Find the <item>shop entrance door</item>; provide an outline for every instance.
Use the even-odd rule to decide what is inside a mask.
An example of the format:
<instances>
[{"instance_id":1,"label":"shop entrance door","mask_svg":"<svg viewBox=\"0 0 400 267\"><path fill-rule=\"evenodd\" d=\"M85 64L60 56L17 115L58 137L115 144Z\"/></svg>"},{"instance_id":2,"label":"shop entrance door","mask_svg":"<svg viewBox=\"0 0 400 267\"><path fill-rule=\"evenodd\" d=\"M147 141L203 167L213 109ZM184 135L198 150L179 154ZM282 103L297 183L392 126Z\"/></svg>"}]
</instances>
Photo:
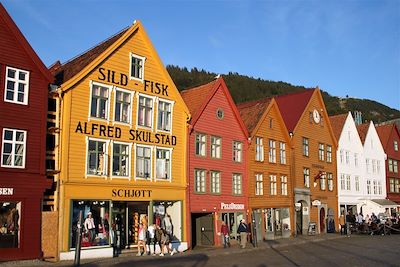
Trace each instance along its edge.
<instances>
[{"instance_id":1,"label":"shop entrance door","mask_svg":"<svg viewBox=\"0 0 400 267\"><path fill-rule=\"evenodd\" d=\"M301 202L297 202L301 204L296 212L296 232L298 235L302 235L303 223L303 206Z\"/></svg>"},{"instance_id":2,"label":"shop entrance door","mask_svg":"<svg viewBox=\"0 0 400 267\"><path fill-rule=\"evenodd\" d=\"M275 218L274 216L275 223L274 221L275 227L275 236L282 236L282 229L281 214L281 210L279 209L274 209L275 213Z\"/></svg>"},{"instance_id":3,"label":"shop entrance door","mask_svg":"<svg viewBox=\"0 0 400 267\"><path fill-rule=\"evenodd\" d=\"M196 236L195 240L197 246L213 246L214 244L214 232L213 219L213 215L212 213L208 213L206 214L192 214L192 222L194 221L193 225L196 229Z\"/></svg>"},{"instance_id":4,"label":"shop entrance door","mask_svg":"<svg viewBox=\"0 0 400 267\"><path fill-rule=\"evenodd\" d=\"M321 206L320 213L320 233L324 233L325 231L325 209L322 207Z\"/></svg>"},{"instance_id":5,"label":"shop entrance door","mask_svg":"<svg viewBox=\"0 0 400 267\"><path fill-rule=\"evenodd\" d=\"M117 250L120 250L125 248L126 244L126 202L113 202L112 211L112 227L114 227L116 238L116 246Z\"/></svg>"}]
</instances>

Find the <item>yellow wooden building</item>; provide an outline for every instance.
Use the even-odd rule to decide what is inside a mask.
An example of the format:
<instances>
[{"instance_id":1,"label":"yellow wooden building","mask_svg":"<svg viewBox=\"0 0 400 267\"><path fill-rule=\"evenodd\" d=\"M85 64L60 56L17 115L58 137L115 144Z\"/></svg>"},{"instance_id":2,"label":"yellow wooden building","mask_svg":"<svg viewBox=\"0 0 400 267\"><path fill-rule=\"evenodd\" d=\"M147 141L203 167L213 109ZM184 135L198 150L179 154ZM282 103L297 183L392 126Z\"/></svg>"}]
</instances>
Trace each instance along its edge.
<instances>
[{"instance_id":1,"label":"yellow wooden building","mask_svg":"<svg viewBox=\"0 0 400 267\"><path fill-rule=\"evenodd\" d=\"M82 254L81 258L113 256L110 242L114 241L119 249L135 248L138 238L139 224L157 224L170 232L173 239L173 249L186 250L185 208L186 188L186 126L190 115L178 91L157 54L141 23L136 20L132 25L80 55L64 64L56 64L51 67L59 86L54 92L58 96L59 140L57 148L58 157L55 179L55 208L58 212L59 221L58 243L61 260L73 258L77 237L76 231L79 213L83 212ZM109 234L113 228L116 238L112 241Z\"/></svg>"}]
</instances>

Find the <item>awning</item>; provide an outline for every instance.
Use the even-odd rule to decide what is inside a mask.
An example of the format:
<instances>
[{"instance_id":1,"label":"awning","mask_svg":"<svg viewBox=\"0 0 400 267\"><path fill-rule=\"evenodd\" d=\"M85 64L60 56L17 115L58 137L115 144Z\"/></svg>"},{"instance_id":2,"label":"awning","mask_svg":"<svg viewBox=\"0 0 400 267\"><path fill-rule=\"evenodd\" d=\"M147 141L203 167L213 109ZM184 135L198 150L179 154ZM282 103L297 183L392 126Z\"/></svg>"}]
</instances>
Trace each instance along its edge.
<instances>
[{"instance_id":1,"label":"awning","mask_svg":"<svg viewBox=\"0 0 400 267\"><path fill-rule=\"evenodd\" d=\"M387 199L372 199L369 201L371 201L381 206L389 208L395 208L399 206L400 206L400 205L395 202L392 201Z\"/></svg>"}]
</instances>

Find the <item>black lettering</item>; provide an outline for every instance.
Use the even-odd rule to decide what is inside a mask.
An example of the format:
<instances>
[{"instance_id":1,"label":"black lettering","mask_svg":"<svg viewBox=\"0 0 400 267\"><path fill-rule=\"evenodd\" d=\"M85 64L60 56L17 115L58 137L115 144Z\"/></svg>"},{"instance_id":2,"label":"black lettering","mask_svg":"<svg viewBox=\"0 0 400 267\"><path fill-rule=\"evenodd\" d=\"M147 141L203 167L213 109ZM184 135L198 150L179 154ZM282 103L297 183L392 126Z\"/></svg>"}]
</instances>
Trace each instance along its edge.
<instances>
[{"instance_id":1,"label":"black lettering","mask_svg":"<svg viewBox=\"0 0 400 267\"><path fill-rule=\"evenodd\" d=\"M165 139L165 143L166 145L170 145L170 139L168 135L167 135Z\"/></svg>"},{"instance_id":2,"label":"black lettering","mask_svg":"<svg viewBox=\"0 0 400 267\"><path fill-rule=\"evenodd\" d=\"M167 86L166 84L164 88L164 83L162 86L162 95L168 96L168 91L167 93L168 84Z\"/></svg>"},{"instance_id":3,"label":"black lettering","mask_svg":"<svg viewBox=\"0 0 400 267\"><path fill-rule=\"evenodd\" d=\"M118 193L118 197L122 197L122 191L125 191L121 189L119 189L117 195Z\"/></svg>"},{"instance_id":4,"label":"black lettering","mask_svg":"<svg viewBox=\"0 0 400 267\"><path fill-rule=\"evenodd\" d=\"M122 86L126 86L128 83L128 79L127 75L126 75L122 73L121 72L120 78L121 84Z\"/></svg>"},{"instance_id":5,"label":"black lettering","mask_svg":"<svg viewBox=\"0 0 400 267\"><path fill-rule=\"evenodd\" d=\"M155 134L156 141L155 142L157 145L160 141L159 134Z\"/></svg>"},{"instance_id":6,"label":"black lettering","mask_svg":"<svg viewBox=\"0 0 400 267\"><path fill-rule=\"evenodd\" d=\"M85 122L84 125L84 133L86 134L90 134L90 133L87 128L89 128L87 126L87 122Z\"/></svg>"},{"instance_id":7,"label":"black lettering","mask_svg":"<svg viewBox=\"0 0 400 267\"><path fill-rule=\"evenodd\" d=\"M99 134L99 136L103 136L106 137L106 126L104 125L100 125Z\"/></svg>"},{"instance_id":8,"label":"black lettering","mask_svg":"<svg viewBox=\"0 0 400 267\"><path fill-rule=\"evenodd\" d=\"M111 126L107 126L107 136L110 138L114 137L113 134L114 128Z\"/></svg>"},{"instance_id":9,"label":"black lettering","mask_svg":"<svg viewBox=\"0 0 400 267\"><path fill-rule=\"evenodd\" d=\"M115 81L115 71L112 71L111 74L111 82L115 84L119 84L119 82L117 81Z\"/></svg>"},{"instance_id":10,"label":"black lettering","mask_svg":"<svg viewBox=\"0 0 400 267\"><path fill-rule=\"evenodd\" d=\"M148 82L149 83L151 82L147 80L144 80L144 91L147 91L148 86Z\"/></svg>"},{"instance_id":11,"label":"black lettering","mask_svg":"<svg viewBox=\"0 0 400 267\"><path fill-rule=\"evenodd\" d=\"M107 82L110 82L110 70L107 70Z\"/></svg>"},{"instance_id":12,"label":"black lettering","mask_svg":"<svg viewBox=\"0 0 400 267\"><path fill-rule=\"evenodd\" d=\"M148 196L150 199L151 195L152 190L147 190L148 192Z\"/></svg>"},{"instance_id":13,"label":"black lettering","mask_svg":"<svg viewBox=\"0 0 400 267\"><path fill-rule=\"evenodd\" d=\"M129 140L134 141L135 139L135 131L131 129L130 131L129 129L129 133L131 137L130 136Z\"/></svg>"},{"instance_id":14,"label":"black lettering","mask_svg":"<svg viewBox=\"0 0 400 267\"><path fill-rule=\"evenodd\" d=\"M112 197L115 197L117 193L115 188L114 190L113 188L112 193Z\"/></svg>"},{"instance_id":15,"label":"black lettering","mask_svg":"<svg viewBox=\"0 0 400 267\"><path fill-rule=\"evenodd\" d=\"M171 141L171 143L174 147L176 145L177 141L176 140L176 136L172 136Z\"/></svg>"},{"instance_id":16,"label":"black lettering","mask_svg":"<svg viewBox=\"0 0 400 267\"><path fill-rule=\"evenodd\" d=\"M141 194L140 190L135 190L135 194L134 192L135 197L140 197L141 195Z\"/></svg>"},{"instance_id":17,"label":"black lettering","mask_svg":"<svg viewBox=\"0 0 400 267\"><path fill-rule=\"evenodd\" d=\"M79 121L75 131L76 134L79 130L80 133L83 133L82 126L81 127L81 122Z\"/></svg>"},{"instance_id":18,"label":"black lettering","mask_svg":"<svg viewBox=\"0 0 400 267\"><path fill-rule=\"evenodd\" d=\"M105 69L103 68L99 68L99 72L101 75L102 76L98 76L98 79L102 81L104 81L106 77L103 71L105 71Z\"/></svg>"},{"instance_id":19,"label":"black lettering","mask_svg":"<svg viewBox=\"0 0 400 267\"><path fill-rule=\"evenodd\" d=\"M150 133L148 132L143 132L143 142L149 142L149 137Z\"/></svg>"},{"instance_id":20,"label":"black lettering","mask_svg":"<svg viewBox=\"0 0 400 267\"><path fill-rule=\"evenodd\" d=\"M116 127L115 130L115 137L117 138L121 138L121 129L118 127Z\"/></svg>"},{"instance_id":21,"label":"black lettering","mask_svg":"<svg viewBox=\"0 0 400 267\"><path fill-rule=\"evenodd\" d=\"M94 135L94 133L98 128L98 124L93 123L92 126L91 135Z\"/></svg>"},{"instance_id":22,"label":"black lettering","mask_svg":"<svg viewBox=\"0 0 400 267\"><path fill-rule=\"evenodd\" d=\"M153 93L159 94L161 91L161 87L160 89L161 84L159 83L155 83L156 91Z\"/></svg>"},{"instance_id":23,"label":"black lettering","mask_svg":"<svg viewBox=\"0 0 400 267\"><path fill-rule=\"evenodd\" d=\"M141 133L144 133L141 131L136 130L136 140L138 141L142 141L141 136L140 137Z\"/></svg>"}]
</instances>

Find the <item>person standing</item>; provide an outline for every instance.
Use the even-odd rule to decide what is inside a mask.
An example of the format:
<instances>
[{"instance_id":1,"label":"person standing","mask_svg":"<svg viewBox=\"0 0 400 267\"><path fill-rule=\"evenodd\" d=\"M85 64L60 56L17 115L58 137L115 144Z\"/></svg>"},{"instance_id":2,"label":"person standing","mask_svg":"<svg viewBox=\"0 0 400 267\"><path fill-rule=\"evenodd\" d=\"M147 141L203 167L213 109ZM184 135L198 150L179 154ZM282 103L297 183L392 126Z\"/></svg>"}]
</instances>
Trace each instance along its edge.
<instances>
[{"instance_id":1,"label":"person standing","mask_svg":"<svg viewBox=\"0 0 400 267\"><path fill-rule=\"evenodd\" d=\"M351 211L348 211L346 217L346 231L347 237L350 237L351 233L350 226L353 221L353 217L351 213L349 212Z\"/></svg>"},{"instance_id":2,"label":"person standing","mask_svg":"<svg viewBox=\"0 0 400 267\"><path fill-rule=\"evenodd\" d=\"M147 254L146 238L146 234L147 230L143 225L144 224L140 223L138 233L138 251L137 256L142 256L141 247L143 247L144 253L145 254Z\"/></svg>"},{"instance_id":3,"label":"person standing","mask_svg":"<svg viewBox=\"0 0 400 267\"><path fill-rule=\"evenodd\" d=\"M95 239L96 232L94 220L92 216L92 212L88 212L87 216L84 222L84 226L87 233L88 231L89 235L90 244L93 245L93 243Z\"/></svg>"},{"instance_id":4,"label":"person standing","mask_svg":"<svg viewBox=\"0 0 400 267\"><path fill-rule=\"evenodd\" d=\"M221 229L221 233L223 241L224 248L228 247L226 246L230 247L229 236L229 229L225 222L226 221L222 221Z\"/></svg>"},{"instance_id":5,"label":"person standing","mask_svg":"<svg viewBox=\"0 0 400 267\"><path fill-rule=\"evenodd\" d=\"M240 245L243 250L246 246L247 242L247 236L249 231L248 229L248 225L246 224L244 219L242 219L239 224L237 232L240 234Z\"/></svg>"},{"instance_id":6,"label":"person standing","mask_svg":"<svg viewBox=\"0 0 400 267\"><path fill-rule=\"evenodd\" d=\"M341 214L339 218L340 230L340 234L343 235L345 234L345 219L343 214Z\"/></svg>"},{"instance_id":7,"label":"person standing","mask_svg":"<svg viewBox=\"0 0 400 267\"><path fill-rule=\"evenodd\" d=\"M153 224L148 227L148 237L147 241L148 249L148 253L146 254L151 255L149 254L155 255L156 247L156 243L155 236L156 226ZM151 253L151 242L153 245L153 253Z\"/></svg>"}]
</instances>

